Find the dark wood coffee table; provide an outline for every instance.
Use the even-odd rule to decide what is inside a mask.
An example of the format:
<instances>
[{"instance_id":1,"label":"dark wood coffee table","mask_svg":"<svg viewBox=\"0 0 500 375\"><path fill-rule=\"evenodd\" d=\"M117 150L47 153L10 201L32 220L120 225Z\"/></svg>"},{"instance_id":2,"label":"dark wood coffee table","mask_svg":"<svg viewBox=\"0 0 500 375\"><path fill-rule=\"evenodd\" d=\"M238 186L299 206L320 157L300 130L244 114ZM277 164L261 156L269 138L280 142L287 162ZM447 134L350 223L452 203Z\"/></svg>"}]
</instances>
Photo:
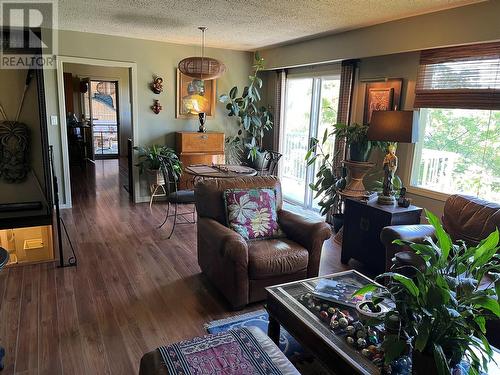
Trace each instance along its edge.
<instances>
[{"instance_id":1,"label":"dark wood coffee table","mask_svg":"<svg viewBox=\"0 0 500 375\"><path fill-rule=\"evenodd\" d=\"M266 288L268 294L266 307L269 315L268 335L275 343L279 342L280 325L282 326L298 341L329 368L340 374L380 374L380 369L358 351L348 344L343 336L338 336L322 321L313 313L297 300L297 297L312 290L315 284L322 278L329 278L352 272L365 279L367 284L373 281L356 271L348 271L340 273L294 282L279 285Z\"/></svg>"},{"instance_id":2,"label":"dark wood coffee table","mask_svg":"<svg viewBox=\"0 0 500 375\"><path fill-rule=\"evenodd\" d=\"M284 327L297 341L330 369L339 374L381 374L380 368L346 342L344 336L335 334L319 317L296 299L305 293L311 293L318 281L324 278L335 278L352 273L359 279L363 280L367 283L373 281L357 271L352 270L274 286L266 288L268 296L266 308L269 314L268 336L277 344L279 343L280 325ZM494 361L490 362L488 368L488 374L500 374L500 351L492 346ZM342 305L337 306L342 309Z\"/></svg>"}]
</instances>

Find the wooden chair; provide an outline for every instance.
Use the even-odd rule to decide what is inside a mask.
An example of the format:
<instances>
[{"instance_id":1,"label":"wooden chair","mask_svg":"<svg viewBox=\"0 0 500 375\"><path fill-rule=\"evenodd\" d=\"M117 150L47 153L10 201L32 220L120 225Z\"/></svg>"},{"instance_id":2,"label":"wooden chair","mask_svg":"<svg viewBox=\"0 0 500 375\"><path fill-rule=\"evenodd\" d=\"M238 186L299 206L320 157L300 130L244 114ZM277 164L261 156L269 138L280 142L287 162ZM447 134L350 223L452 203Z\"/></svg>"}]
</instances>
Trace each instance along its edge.
<instances>
[{"instance_id":1,"label":"wooden chair","mask_svg":"<svg viewBox=\"0 0 500 375\"><path fill-rule=\"evenodd\" d=\"M178 205L192 204L194 205L195 201L194 190L188 190L186 189L178 190L178 179L176 176L172 163L166 158L159 156L160 160L160 169L164 177L164 186L167 203L167 212L164 220L158 229L162 228L167 221L169 217L174 217L174 220L172 228L168 237L170 239L174 231L177 224L196 224L196 210L194 207L193 211L185 213L178 213ZM170 215L170 206L174 205L174 214ZM185 218L185 215L194 215L191 221ZM184 221L177 223L177 217L180 216Z\"/></svg>"}]
</instances>

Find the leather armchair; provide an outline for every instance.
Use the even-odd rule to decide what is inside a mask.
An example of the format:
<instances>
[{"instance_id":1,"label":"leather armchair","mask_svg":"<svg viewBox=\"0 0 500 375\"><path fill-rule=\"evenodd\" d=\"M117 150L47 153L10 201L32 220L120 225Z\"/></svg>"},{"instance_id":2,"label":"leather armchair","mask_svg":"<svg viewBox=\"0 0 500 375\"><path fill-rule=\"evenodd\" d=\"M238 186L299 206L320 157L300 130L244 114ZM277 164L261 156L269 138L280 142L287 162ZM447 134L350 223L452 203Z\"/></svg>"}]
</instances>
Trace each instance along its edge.
<instances>
[{"instance_id":1,"label":"leather armchair","mask_svg":"<svg viewBox=\"0 0 500 375\"><path fill-rule=\"evenodd\" d=\"M281 183L275 176L263 176L246 178L205 180L195 185L195 198L198 215L197 230L197 239L198 263L202 271L225 297L234 309L239 309L250 303L266 299L265 287L318 275L320 257L323 244L332 234L329 225L323 222L316 222L282 209ZM274 188L277 195L277 207L278 221L286 237L266 240L245 241L239 234L227 227L223 191L232 188Z\"/></svg>"},{"instance_id":2,"label":"leather armchair","mask_svg":"<svg viewBox=\"0 0 500 375\"><path fill-rule=\"evenodd\" d=\"M487 201L474 197L462 195L451 195L445 202L442 219L443 227L450 235L453 241L462 240L467 244L472 246L477 244L497 228L500 228L500 205L496 203ZM398 239L415 242L422 242L428 236L434 236L434 228L430 225L401 225L399 226L389 226L384 228L381 233L380 238L386 249L386 270L388 270L392 264L392 259L397 252L412 250L407 247L396 245L392 243L395 239Z\"/></svg>"}]
</instances>

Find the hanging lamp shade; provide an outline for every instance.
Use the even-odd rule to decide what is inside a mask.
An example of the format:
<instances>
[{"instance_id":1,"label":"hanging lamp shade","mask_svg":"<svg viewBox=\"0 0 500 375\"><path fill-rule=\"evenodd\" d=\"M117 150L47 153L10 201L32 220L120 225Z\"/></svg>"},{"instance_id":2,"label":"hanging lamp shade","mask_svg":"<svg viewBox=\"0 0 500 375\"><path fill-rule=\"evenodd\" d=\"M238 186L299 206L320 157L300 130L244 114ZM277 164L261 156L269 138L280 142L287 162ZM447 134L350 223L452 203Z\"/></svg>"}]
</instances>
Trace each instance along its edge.
<instances>
[{"instance_id":1,"label":"hanging lamp shade","mask_svg":"<svg viewBox=\"0 0 500 375\"><path fill-rule=\"evenodd\" d=\"M178 65L179 70L184 74L190 77L205 80L209 80L214 79L220 77L224 73L226 68L224 64L217 60L212 58L204 57L189 57L180 61Z\"/></svg>"},{"instance_id":2,"label":"hanging lamp shade","mask_svg":"<svg viewBox=\"0 0 500 375\"><path fill-rule=\"evenodd\" d=\"M213 58L206 57L204 56L205 40L205 35L206 27L198 27L202 32L202 55L195 57L189 57L180 61L178 65L179 70L184 74L192 78L203 80L211 80L220 77L225 72L226 68L223 63Z\"/></svg>"}]
</instances>

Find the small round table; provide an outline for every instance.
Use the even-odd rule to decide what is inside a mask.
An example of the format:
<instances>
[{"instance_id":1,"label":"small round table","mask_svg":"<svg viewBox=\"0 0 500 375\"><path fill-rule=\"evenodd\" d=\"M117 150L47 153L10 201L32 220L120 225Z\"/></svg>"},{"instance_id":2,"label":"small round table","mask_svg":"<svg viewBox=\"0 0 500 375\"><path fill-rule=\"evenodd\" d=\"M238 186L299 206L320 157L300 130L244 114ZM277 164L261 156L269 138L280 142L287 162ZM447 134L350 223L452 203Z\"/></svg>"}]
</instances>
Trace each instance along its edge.
<instances>
[{"instance_id":1,"label":"small round table","mask_svg":"<svg viewBox=\"0 0 500 375\"><path fill-rule=\"evenodd\" d=\"M255 169L249 167L236 165L190 165L185 168L185 172L193 176L194 184L204 179L231 178L245 177L258 175Z\"/></svg>"}]
</instances>

